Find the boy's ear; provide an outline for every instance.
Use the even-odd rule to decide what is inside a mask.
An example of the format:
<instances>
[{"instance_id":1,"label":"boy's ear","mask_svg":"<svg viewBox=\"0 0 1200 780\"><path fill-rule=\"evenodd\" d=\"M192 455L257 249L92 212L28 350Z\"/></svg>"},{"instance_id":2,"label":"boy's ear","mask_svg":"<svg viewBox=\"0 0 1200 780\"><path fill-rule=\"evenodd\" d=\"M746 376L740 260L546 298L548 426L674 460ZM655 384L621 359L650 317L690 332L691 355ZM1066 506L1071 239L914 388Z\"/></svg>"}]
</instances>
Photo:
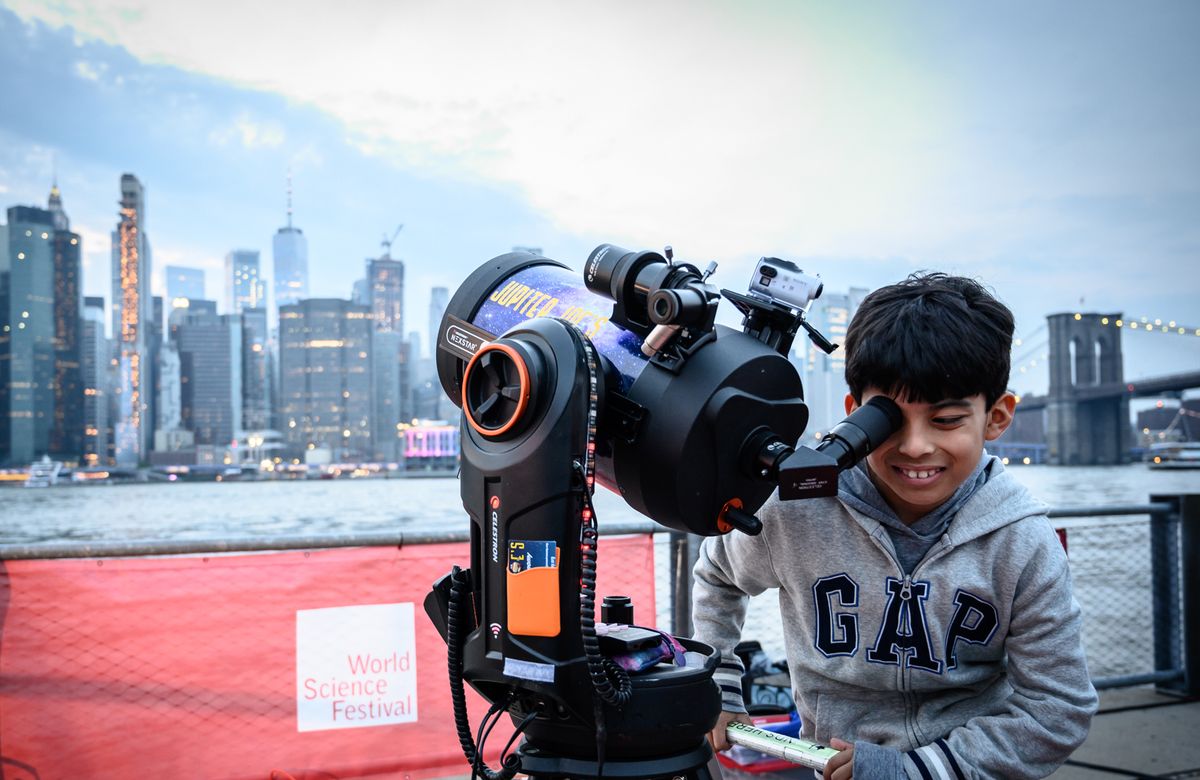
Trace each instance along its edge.
<instances>
[{"instance_id":1,"label":"boy's ear","mask_svg":"<svg viewBox=\"0 0 1200 780\"><path fill-rule=\"evenodd\" d=\"M1012 392L1005 392L988 411L985 432L985 441L991 441L1000 437L1012 423L1015 415L1016 397Z\"/></svg>"},{"instance_id":2,"label":"boy's ear","mask_svg":"<svg viewBox=\"0 0 1200 780\"><path fill-rule=\"evenodd\" d=\"M846 414L849 415L858 408L858 404L855 401L851 393L847 393L844 400Z\"/></svg>"}]
</instances>

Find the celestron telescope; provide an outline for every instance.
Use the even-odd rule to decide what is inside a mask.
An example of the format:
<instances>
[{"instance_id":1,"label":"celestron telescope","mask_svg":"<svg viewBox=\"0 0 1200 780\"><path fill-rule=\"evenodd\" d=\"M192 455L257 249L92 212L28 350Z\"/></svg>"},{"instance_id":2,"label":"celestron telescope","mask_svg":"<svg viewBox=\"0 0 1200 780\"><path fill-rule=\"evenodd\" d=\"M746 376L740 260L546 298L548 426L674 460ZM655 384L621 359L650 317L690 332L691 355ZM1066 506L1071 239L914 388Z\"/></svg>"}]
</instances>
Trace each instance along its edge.
<instances>
[{"instance_id":1,"label":"celestron telescope","mask_svg":"<svg viewBox=\"0 0 1200 780\"><path fill-rule=\"evenodd\" d=\"M795 446L809 419L799 376L786 356L801 327L827 353L835 348L805 321L805 310L821 292L821 280L776 257L759 260L747 294L717 289L707 281L715 269L674 262L671 250L633 252L605 243L588 255L583 282L561 263L524 251L502 255L477 268L452 297L438 332L437 368L442 387L462 410L460 494L472 522L469 569L455 569L435 584L424 606L447 643L449 676L459 738L474 775L505 780L519 771L534 777L705 778L711 751L705 738L720 712L720 692L711 678L719 659L712 647L680 637L685 653L638 674L627 674L611 656L639 646L649 631L595 625L597 520L589 498L597 481L644 515L669 528L704 535L762 530L754 513L777 487L783 499L837 495L837 471L852 466L899 427L899 410L887 399L872 400L833 429L816 449ZM506 712L525 740L493 770L484 763L482 741ZM472 735L465 705L464 679L493 706ZM717 305L724 296L744 315L741 331L715 324ZM632 618L616 602L604 606L602 623L632 624Z\"/></svg>"}]
</instances>

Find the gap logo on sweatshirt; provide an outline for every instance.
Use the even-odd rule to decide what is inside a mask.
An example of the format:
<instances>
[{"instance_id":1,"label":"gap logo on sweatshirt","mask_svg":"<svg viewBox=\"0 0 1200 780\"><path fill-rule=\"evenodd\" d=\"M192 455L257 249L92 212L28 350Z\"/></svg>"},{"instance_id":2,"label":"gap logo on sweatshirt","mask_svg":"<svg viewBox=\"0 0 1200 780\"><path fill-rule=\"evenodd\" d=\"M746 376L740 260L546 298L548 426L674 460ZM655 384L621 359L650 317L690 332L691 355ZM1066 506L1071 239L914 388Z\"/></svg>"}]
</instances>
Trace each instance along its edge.
<instances>
[{"instance_id":1,"label":"gap logo on sweatshirt","mask_svg":"<svg viewBox=\"0 0 1200 780\"><path fill-rule=\"evenodd\" d=\"M909 581L888 577L883 585L887 599L874 644L866 653L867 662L899 666L903 658L904 667L940 674L957 666L956 646L960 642L982 645L991 641L999 624L998 610L990 602L959 588L952 598L955 610L944 637L938 646L943 651L940 659L934 649L938 639L930 631L926 615L926 603L938 594L931 593L930 583L925 581ZM827 657L855 656L860 648L859 612L844 610L859 607L859 584L845 572L818 579L812 587L816 614L815 647Z\"/></svg>"}]
</instances>

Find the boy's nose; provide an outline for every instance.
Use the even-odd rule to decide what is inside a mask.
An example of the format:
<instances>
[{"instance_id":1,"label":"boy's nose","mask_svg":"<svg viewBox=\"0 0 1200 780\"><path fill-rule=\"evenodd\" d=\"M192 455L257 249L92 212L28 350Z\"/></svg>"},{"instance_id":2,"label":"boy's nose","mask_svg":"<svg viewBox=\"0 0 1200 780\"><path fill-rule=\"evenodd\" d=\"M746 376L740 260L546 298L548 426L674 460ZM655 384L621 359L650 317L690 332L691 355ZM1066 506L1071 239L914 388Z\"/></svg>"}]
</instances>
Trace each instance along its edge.
<instances>
[{"instance_id":1,"label":"boy's nose","mask_svg":"<svg viewBox=\"0 0 1200 780\"><path fill-rule=\"evenodd\" d=\"M919 425L905 425L896 435L898 439L898 451L906 457L919 458L932 453L935 448L929 432Z\"/></svg>"}]
</instances>

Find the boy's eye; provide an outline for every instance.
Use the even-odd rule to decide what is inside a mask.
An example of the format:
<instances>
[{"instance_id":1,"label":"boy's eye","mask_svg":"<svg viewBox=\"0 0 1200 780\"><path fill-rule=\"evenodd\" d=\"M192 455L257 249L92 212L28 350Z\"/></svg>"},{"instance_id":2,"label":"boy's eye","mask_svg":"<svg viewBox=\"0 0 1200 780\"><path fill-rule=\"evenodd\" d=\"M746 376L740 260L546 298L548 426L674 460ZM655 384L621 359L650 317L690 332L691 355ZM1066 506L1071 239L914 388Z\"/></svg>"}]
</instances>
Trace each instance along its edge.
<instances>
[{"instance_id":1,"label":"boy's eye","mask_svg":"<svg viewBox=\"0 0 1200 780\"><path fill-rule=\"evenodd\" d=\"M952 425L960 423L965 419L965 415L961 415L959 416L934 418L933 423L940 425Z\"/></svg>"}]
</instances>

